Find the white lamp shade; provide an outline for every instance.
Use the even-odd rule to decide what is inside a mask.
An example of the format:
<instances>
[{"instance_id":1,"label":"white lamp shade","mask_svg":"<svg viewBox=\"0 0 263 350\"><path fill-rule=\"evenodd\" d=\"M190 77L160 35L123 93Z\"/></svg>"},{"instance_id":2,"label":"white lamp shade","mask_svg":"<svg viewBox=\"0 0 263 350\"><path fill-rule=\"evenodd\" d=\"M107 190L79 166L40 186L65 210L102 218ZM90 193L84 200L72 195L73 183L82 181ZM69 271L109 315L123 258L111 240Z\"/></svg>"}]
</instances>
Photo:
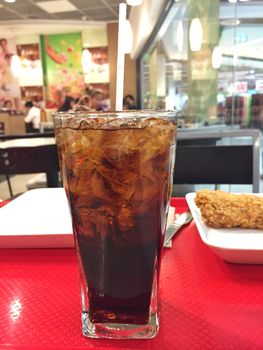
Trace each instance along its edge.
<instances>
[{"instance_id":1,"label":"white lamp shade","mask_svg":"<svg viewBox=\"0 0 263 350\"><path fill-rule=\"evenodd\" d=\"M90 67L92 63L92 56L91 52L87 49L84 49L82 52L82 68L84 73L87 73L90 69Z\"/></svg>"},{"instance_id":2,"label":"white lamp shade","mask_svg":"<svg viewBox=\"0 0 263 350\"><path fill-rule=\"evenodd\" d=\"M183 24L182 20L180 20L177 27L176 35L177 41L177 45L179 52L182 52L183 50L184 35Z\"/></svg>"},{"instance_id":3,"label":"white lamp shade","mask_svg":"<svg viewBox=\"0 0 263 350\"><path fill-rule=\"evenodd\" d=\"M215 69L219 69L221 67L222 61L222 52L220 47L216 46L217 47L214 47L212 54L212 67Z\"/></svg>"},{"instance_id":4,"label":"white lamp shade","mask_svg":"<svg viewBox=\"0 0 263 350\"><path fill-rule=\"evenodd\" d=\"M127 4L131 6L138 6L142 4L142 0L126 0Z\"/></svg>"},{"instance_id":5,"label":"white lamp shade","mask_svg":"<svg viewBox=\"0 0 263 350\"><path fill-rule=\"evenodd\" d=\"M10 63L11 69L11 70L14 76L18 78L20 76L21 70L21 61L19 57L20 56L14 55L13 55L11 59L11 65Z\"/></svg>"},{"instance_id":6,"label":"white lamp shade","mask_svg":"<svg viewBox=\"0 0 263 350\"><path fill-rule=\"evenodd\" d=\"M190 47L191 51L200 51L202 46L203 32L203 30L201 22L199 18L194 18L191 22L189 34Z\"/></svg>"},{"instance_id":7,"label":"white lamp shade","mask_svg":"<svg viewBox=\"0 0 263 350\"><path fill-rule=\"evenodd\" d=\"M133 44L133 33L130 21L128 20L126 20L125 23L125 40L124 53L126 54L130 54L132 52Z\"/></svg>"},{"instance_id":8,"label":"white lamp shade","mask_svg":"<svg viewBox=\"0 0 263 350\"><path fill-rule=\"evenodd\" d=\"M13 3L17 0L3 0L7 3Z\"/></svg>"}]
</instances>

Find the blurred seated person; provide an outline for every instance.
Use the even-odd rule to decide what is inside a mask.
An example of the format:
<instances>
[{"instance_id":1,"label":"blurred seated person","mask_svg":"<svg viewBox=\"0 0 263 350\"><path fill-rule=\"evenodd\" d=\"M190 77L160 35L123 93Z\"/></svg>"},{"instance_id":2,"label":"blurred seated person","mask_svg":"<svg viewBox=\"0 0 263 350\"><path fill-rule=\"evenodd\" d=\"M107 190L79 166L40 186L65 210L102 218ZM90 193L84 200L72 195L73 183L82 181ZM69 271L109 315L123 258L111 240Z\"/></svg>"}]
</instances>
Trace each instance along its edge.
<instances>
[{"instance_id":1,"label":"blurred seated person","mask_svg":"<svg viewBox=\"0 0 263 350\"><path fill-rule=\"evenodd\" d=\"M136 109L136 107L135 100L133 96L129 94L130 95L126 95L123 100L123 109L126 110L132 110Z\"/></svg>"},{"instance_id":2,"label":"blurred seated person","mask_svg":"<svg viewBox=\"0 0 263 350\"><path fill-rule=\"evenodd\" d=\"M90 106L90 99L89 95L85 95L80 98L75 100L75 106L74 104L73 108L75 111L87 110L87 111L91 109Z\"/></svg>"},{"instance_id":3,"label":"blurred seated person","mask_svg":"<svg viewBox=\"0 0 263 350\"><path fill-rule=\"evenodd\" d=\"M70 96L65 96L65 99L62 105L59 107L58 112L67 112L73 109L74 103L74 98Z\"/></svg>"},{"instance_id":4,"label":"blurred seated person","mask_svg":"<svg viewBox=\"0 0 263 350\"><path fill-rule=\"evenodd\" d=\"M34 105L32 101L27 101L25 104L25 108L27 112L27 115L24 120L26 124L26 132L29 133L35 132L39 132L40 120L41 112L40 108L39 108L35 106Z\"/></svg>"},{"instance_id":5,"label":"blurred seated person","mask_svg":"<svg viewBox=\"0 0 263 350\"><path fill-rule=\"evenodd\" d=\"M98 89L97 90L93 90L90 94L90 109L94 111L103 111L105 106L104 105L103 103L104 99L104 95L102 91Z\"/></svg>"},{"instance_id":6,"label":"blurred seated person","mask_svg":"<svg viewBox=\"0 0 263 350\"><path fill-rule=\"evenodd\" d=\"M85 88L85 95L86 95L90 96L91 94L94 90L92 86L91 85L87 85Z\"/></svg>"},{"instance_id":7,"label":"blurred seated person","mask_svg":"<svg viewBox=\"0 0 263 350\"><path fill-rule=\"evenodd\" d=\"M220 123L223 124L225 123L226 110L223 103L219 103L217 106L217 117Z\"/></svg>"}]
</instances>

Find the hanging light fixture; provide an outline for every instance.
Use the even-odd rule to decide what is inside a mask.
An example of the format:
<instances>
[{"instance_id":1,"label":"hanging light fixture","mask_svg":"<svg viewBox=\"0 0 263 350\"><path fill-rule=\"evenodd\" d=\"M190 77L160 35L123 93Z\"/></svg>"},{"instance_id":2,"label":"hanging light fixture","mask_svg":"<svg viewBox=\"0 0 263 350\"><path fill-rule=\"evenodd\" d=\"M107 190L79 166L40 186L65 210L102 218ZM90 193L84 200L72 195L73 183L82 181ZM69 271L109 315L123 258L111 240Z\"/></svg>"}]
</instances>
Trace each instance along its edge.
<instances>
[{"instance_id":1,"label":"hanging light fixture","mask_svg":"<svg viewBox=\"0 0 263 350\"><path fill-rule=\"evenodd\" d=\"M21 70L21 61L18 55L12 55L11 60L10 67L11 65L11 70L14 76L18 78L20 76Z\"/></svg>"},{"instance_id":2,"label":"hanging light fixture","mask_svg":"<svg viewBox=\"0 0 263 350\"><path fill-rule=\"evenodd\" d=\"M138 6L142 4L142 0L126 0L127 4L131 6Z\"/></svg>"},{"instance_id":3,"label":"hanging light fixture","mask_svg":"<svg viewBox=\"0 0 263 350\"><path fill-rule=\"evenodd\" d=\"M3 0L7 3L15 3L16 0Z\"/></svg>"},{"instance_id":4,"label":"hanging light fixture","mask_svg":"<svg viewBox=\"0 0 263 350\"><path fill-rule=\"evenodd\" d=\"M212 67L215 69L219 69L221 67L222 61L222 52L220 47L216 46L215 46L212 53Z\"/></svg>"},{"instance_id":5,"label":"hanging light fixture","mask_svg":"<svg viewBox=\"0 0 263 350\"><path fill-rule=\"evenodd\" d=\"M126 20L125 25L125 38L124 53L126 54L130 54L132 52L133 44L133 33L130 21L128 20Z\"/></svg>"},{"instance_id":6,"label":"hanging light fixture","mask_svg":"<svg viewBox=\"0 0 263 350\"><path fill-rule=\"evenodd\" d=\"M89 70L92 63L92 57L91 52L87 49L85 48L82 52L82 60L81 58L82 66L84 74L88 73Z\"/></svg>"},{"instance_id":7,"label":"hanging light fixture","mask_svg":"<svg viewBox=\"0 0 263 350\"><path fill-rule=\"evenodd\" d=\"M201 22L199 18L194 18L191 22L189 34L189 38L191 51L200 51L202 46L203 32L203 30Z\"/></svg>"},{"instance_id":8,"label":"hanging light fixture","mask_svg":"<svg viewBox=\"0 0 263 350\"><path fill-rule=\"evenodd\" d=\"M183 50L184 33L183 28L183 23L181 19L178 24L176 33L177 45L179 52L182 52Z\"/></svg>"}]
</instances>

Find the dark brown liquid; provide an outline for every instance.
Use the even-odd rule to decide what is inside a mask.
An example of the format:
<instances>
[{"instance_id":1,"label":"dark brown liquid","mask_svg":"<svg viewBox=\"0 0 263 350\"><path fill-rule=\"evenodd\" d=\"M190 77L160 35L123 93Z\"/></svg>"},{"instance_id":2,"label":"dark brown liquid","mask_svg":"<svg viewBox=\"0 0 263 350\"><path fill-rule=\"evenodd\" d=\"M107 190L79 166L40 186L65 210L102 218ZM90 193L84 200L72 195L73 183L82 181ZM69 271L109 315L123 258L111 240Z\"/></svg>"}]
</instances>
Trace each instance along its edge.
<instances>
[{"instance_id":1,"label":"dark brown liquid","mask_svg":"<svg viewBox=\"0 0 263 350\"><path fill-rule=\"evenodd\" d=\"M137 220L137 224L133 229L128 232L109 232L103 239L84 235L77 233L77 239L82 263L88 286L88 295L90 307L89 313L91 322L98 323L115 323L144 324L148 323L152 288L155 267L155 263L159 264L158 259L162 242L162 235L158 224L151 213L150 217L145 217ZM152 232L152 239L148 241L129 242L125 237L145 237L145 230ZM117 236L119 239L112 239Z\"/></svg>"}]
</instances>

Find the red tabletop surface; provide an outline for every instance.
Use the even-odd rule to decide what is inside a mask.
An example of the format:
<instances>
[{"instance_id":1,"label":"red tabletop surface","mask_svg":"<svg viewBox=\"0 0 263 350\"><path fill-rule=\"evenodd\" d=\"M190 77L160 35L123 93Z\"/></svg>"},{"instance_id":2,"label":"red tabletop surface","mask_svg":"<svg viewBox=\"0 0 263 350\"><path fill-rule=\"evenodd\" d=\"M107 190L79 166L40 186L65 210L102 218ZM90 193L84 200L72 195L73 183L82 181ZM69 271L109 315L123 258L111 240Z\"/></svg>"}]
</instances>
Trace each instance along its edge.
<instances>
[{"instance_id":1,"label":"red tabletop surface","mask_svg":"<svg viewBox=\"0 0 263 350\"><path fill-rule=\"evenodd\" d=\"M226 263L215 255L203 244L193 221L175 237L172 248L164 251L161 270L160 291L161 308L160 315L160 332L156 339L148 340L104 340L90 339L81 335L81 313L76 254L73 249L16 249L0 250L0 349L39 349L141 349L202 349L244 350L263 349L263 265L238 265ZM186 202L180 198L171 201L177 208L177 213L187 209Z\"/></svg>"},{"instance_id":2,"label":"red tabletop surface","mask_svg":"<svg viewBox=\"0 0 263 350\"><path fill-rule=\"evenodd\" d=\"M0 202L0 208L7 204L8 204L9 201L7 200L8 201L4 201Z\"/></svg>"}]
</instances>

